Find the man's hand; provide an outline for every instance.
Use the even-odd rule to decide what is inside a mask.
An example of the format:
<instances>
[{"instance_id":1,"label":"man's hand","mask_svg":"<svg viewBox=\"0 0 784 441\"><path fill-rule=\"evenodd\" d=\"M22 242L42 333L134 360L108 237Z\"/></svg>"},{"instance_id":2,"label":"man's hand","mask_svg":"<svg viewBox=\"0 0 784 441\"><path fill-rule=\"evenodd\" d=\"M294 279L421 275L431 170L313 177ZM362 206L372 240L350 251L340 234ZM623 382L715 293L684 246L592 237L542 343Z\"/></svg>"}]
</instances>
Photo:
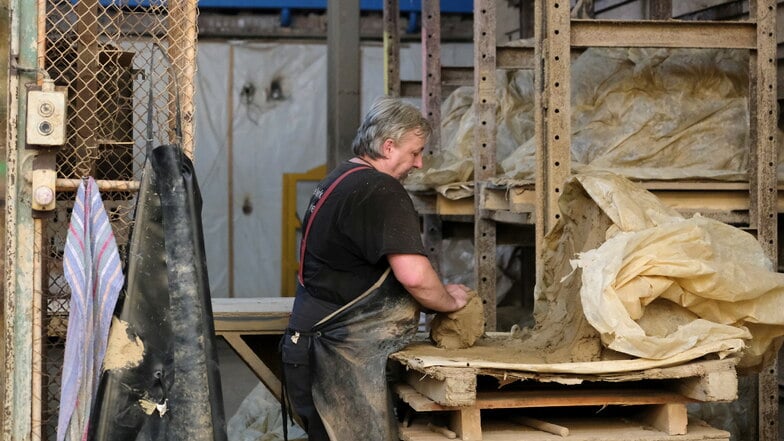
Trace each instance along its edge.
<instances>
[{"instance_id":1,"label":"man's hand","mask_svg":"<svg viewBox=\"0 0 784 441\"><path fill-rule=\"evenodd\" d=\"M468 293L471 289L466 286L461 284L450 284L445 286L448 294L452 296L457 306L456 310L463 308L467 302L468 298Z\"/></svg>"}]
</instances>

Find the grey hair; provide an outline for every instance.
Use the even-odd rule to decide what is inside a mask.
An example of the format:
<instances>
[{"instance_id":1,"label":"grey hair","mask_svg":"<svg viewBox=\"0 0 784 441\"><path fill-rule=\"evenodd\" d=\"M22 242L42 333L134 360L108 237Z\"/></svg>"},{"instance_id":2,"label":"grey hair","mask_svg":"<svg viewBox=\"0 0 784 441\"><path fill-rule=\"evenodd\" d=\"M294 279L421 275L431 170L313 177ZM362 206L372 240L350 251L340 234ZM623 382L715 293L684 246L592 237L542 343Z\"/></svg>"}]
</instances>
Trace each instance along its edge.
<instances>
[{"instance_id":1,"label":"grey hair","mask_svg":"<svg viewBox=\"0 0 784 441\"><path fill-rule=\"evenodd\" d=\"M352 143L352 152L358 156L367 156L373 159L384 158L382 146L386 139L391 139L397 143L409 131L414 130L427 141L432 132L432 127L429 121L425 118L417 107L398 98L388 97L381 97L375 101L371 108L365 116Z\"/></svg>"}]
</instances>

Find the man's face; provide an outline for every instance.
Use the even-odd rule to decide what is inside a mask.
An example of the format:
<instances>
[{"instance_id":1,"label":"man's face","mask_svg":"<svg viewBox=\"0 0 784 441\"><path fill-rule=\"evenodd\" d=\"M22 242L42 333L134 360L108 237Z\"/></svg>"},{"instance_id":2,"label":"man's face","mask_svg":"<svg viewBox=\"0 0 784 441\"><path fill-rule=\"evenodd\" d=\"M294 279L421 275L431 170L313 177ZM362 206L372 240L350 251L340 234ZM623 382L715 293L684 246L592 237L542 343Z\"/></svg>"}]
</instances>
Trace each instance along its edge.
<instances>
[{"instance_id":1,"label":"man's face","mask_svg":"<svg viewBox=\"0 0 784 441\"><path fill-rule=\"evenodd\" d=\"M389 139L385 142L385 147L392 147L385 149L386 156L389 161L389 174L402 181L413 168L422 168L422 155L425 145L425 140L421 133L417 130L413 130L408 132L401 138L399 142L395 142Z\"/></svg>"}]
</instances>

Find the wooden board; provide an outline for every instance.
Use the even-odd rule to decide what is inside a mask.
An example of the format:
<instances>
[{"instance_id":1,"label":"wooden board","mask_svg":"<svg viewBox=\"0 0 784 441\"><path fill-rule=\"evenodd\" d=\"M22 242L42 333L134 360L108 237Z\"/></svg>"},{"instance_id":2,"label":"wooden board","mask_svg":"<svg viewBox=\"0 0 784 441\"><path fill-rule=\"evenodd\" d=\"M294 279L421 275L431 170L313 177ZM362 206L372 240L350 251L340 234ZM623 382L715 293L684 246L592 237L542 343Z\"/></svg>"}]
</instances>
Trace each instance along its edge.
<instances>
[{"instance_id":1,"label":"wooden board","mask_svg":"<svg viewBox=\"0 0 784 441\"><path fill-rule=\"evenodd\" d=\"M597 418L573 419L556 418L548 421L569 428L570 432L569 436L563 437L537 430L533 428L506 421L485 421L481 440L486 441L549 441L556 440L579 441L693 441L706 440L729 441L730 436L729 432L713 428L702 422L695 420L689 421L686 434L672 436L641 423L622 419ZM441 441L449 439L443 435L435 433L427 428L427 423L423 418L422 422L416 419L410 427L400 427L400 439L404 441Z\"/></svg>"},{"instance_id":2,"label":"wooden board","mask_svg":"<svg viewBox=\"0 0 784 441\"><path fill-rule=\"evenodd\" d=\"M213 316L216 334L220 335L227 332L239 332L243 334L281 334L286 329L293 305L294 297L271 297L269 298L218 298L212 299Z\"/></svg>"},{"instance_id":3,"label":"wooden board","mask_svg":"<svg viewBox=\"0 0 784 441\"><path fill-rule=\"evenodd\" d=\"M619 388L607 390L589 389L537 390L478 392L475 401L472 406L479 409L498 409L583 406L628 405L682 404L695 401L680 394L660 389ZM411 385L395 385L395 392L416 411L433 411L458 410L462 408L454 406L443 406L428 397L414 390Z\"/></svg>"}]
</instances>

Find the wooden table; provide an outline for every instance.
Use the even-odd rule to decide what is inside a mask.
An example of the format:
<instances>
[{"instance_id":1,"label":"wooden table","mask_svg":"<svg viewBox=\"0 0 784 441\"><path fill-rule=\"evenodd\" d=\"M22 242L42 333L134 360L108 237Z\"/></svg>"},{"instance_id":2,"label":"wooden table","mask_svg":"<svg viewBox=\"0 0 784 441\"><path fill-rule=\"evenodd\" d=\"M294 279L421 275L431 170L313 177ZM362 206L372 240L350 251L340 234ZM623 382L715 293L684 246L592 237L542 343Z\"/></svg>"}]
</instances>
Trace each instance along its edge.
<instances>
[{"instance_id":1,"label":"wooden table","mask_svg":"<svg viewBox=\"0 0 784 441\"><path fill-rule=\"evenodd\" d=\"M223 338L280 402L282 394L278 348L277 342L287 327L294 301L293 297L272 297L268 298L218 298L212 299L215 334ZM256 340L256 336L263 337Z\"/></svg>"}]
</instances>

